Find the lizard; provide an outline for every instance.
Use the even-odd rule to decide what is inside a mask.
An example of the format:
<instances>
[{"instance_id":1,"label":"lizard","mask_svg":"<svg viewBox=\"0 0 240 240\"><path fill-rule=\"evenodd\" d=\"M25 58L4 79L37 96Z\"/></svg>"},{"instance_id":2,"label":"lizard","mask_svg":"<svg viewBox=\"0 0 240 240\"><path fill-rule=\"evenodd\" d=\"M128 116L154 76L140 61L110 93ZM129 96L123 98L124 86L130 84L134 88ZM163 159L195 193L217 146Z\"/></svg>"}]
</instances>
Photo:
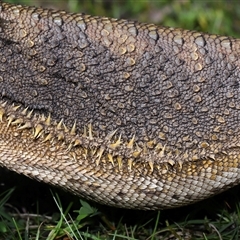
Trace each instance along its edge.
<instances>
[{"instance_id":1,"label":"lizard","mask_svg":"<svg viewBox=\"0 0 240 240\"><path fill-rule=\"evenodd\" d=\"M121 19L116 19L4 3L0 2L0 166L45 183L57 186L87 199L115 207L151 210L179 207L199 201L221 192L240 183L240 40L232 37L207 34L195 31L160 26Z\"/></svg>"}]
</instances>

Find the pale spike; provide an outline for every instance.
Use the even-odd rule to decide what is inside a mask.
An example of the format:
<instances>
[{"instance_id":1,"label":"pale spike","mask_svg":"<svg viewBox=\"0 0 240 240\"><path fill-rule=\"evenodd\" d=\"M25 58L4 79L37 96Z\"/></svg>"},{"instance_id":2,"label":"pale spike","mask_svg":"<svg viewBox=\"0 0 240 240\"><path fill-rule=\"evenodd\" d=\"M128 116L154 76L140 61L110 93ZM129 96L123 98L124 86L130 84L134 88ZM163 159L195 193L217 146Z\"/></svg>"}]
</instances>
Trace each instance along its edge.
<instances>
[{"instance_id":1,"label":"pale spike","mask_svg":"<svg viewBox=\"0 0 240 240\"><path fill-rule=\"evenodd\" d=\"M57 125L57 130L61 130L62 128L63 119L61 119L61 120Z\"/></svg>"},{"instance_id":2,"label":"pale spike","mask_svg":"<svg viewBox=\"0 0 240 240\"><path fill-rule=\"evenodd\" d=\"M1 102L1 104L4 108L7 104L7 101L3 102Z\"/></svg>"},{"instance_id":3,"label":"pale spike","mask_svg":"<svg viewBox=\"0 0 240 240\"><path fill-rule=\"evenodd\" d=\"M97 150L97 148L91 148L91 156L94 156L96 154Z\"/></svg>"},{"instance_id":4,"label":"pale spike","mask_svg":"<svg viewBox=\"0 0 240 240\"><path fill-rule=\"evenodd\" d=\"M7 127L8 128L13 121L15 117L16 116L11 115L7 118L8 122Z\"/></svg>"},{"instance_id":5,"label":"pale spike","mask_svg":"<svg viewBox=\"0 0 240 240\"><path fill-rule=\"evenodd\" d=\"M142 150L138 145L137 143L136 145L136 151L133 152L133 155L135 158L139 157L142 151Z\"/></svg>"},{"instance_id":6,"label":"pale spike","mask_svg":"<svg viewBox=\"0 0 240 240\"><path fill-rule=\"evenodd\" d=\"M76 139L75 140L73 146L75 147L80 145L82 143L78 138Z\"/></svg>"},{"instance_id":7,"label":"pale spike","mask_svg":"<svg viewBox=\"0 0 240 240\"><path fill-rule=\"evenodd\" d=\"M69 130L65 124L63 123L64 130L67 134L69 131Z\"/></svg>"},{"instance_id":8,"label":"pale spike","mask_svg":"<svg viewBox=\"0 0 240 240\"><path fill-rule=\"evenodd\" d=\"M165 144L159 154L160 157L164 157L165 147L166 149L166 144Z\"/></svg>"},{"instance_id":9,"label":"pale spike","mask_svg":"<svg viewBox=\"0 0 240 240\"><path fill-rule=\"evenodd\" d=\"M60 132L57 137L58 141L65 139L64 138L64 134L61 132Z\"/></svg>"},{"instance_id":10,"label":"pale spike","mask_svg":"<svg viewBox=\"0 0 240 240\"><path fill-rule=\"evenodd\" d=\"M18 106L13 106L13 111L17 111L20 107L20 105L16 105Z\"/></svg>"},{"instance_id":11,"label":"pale spike","mask_svg":"<svg viewBox=\"0 0 240 240\"><path fill-rule=\"evenodd\" d=\"M32 110L28 112L27 117L27 118L31 118L31 116L33 112L33 110Z\"/></svg>"},{"instance_id":12,"label":"pale spike","mask_svg":"<svg viewBox=\"0 0 240 240\"><path fill-rule=\"evenodd\" d=\"M147 142L147 147L149 148L153 148L155 143L155 141L153 140Z\"/></svg>"},{"instance_id":13,"label":"pale spike","mask_svg":"<svg viewBox=\"0 0 240 240\"><path fill-rule=\"evenodd\" d=\"M143 150L138 146L140 145L136 144L136 148L137 152L141 152Z\"/></svg>"},{"instance_id":14,"label":"pale spike","mask_svg":"<svg viewBox=\"0 0 240 240\"><path fill-rule=\"evenodd\" d=\"M51 123L51 115L49 114L45 122L45 123L48 127Z\"/></svg>"},{"instance_id":15,"label":"pale spike","mask_svg":"<svg viewBox=\"0 0 240 240\"><path fill-rule=\"evenodd\" d=\"M76 120L75 120L70 132L71 135L75 135L76 133Z\"/></svg>"},{"instance_id":16,"label":"pale spike","mask_svg":"<svg viewBox=\"0 0 240 240\"><path fill-rule=\"evenodd\" d=\"M27 107L23 110L22 110L21 114L22 112L22 115L26 115L28 111L28 107Z\"/></svg>"},{"instance_id":17,"label":"pale spike","mask_svg":"<svg viewBox=\"0 0 240 240\"><path fill-rule=\"evenodd\" d=\"M154 162L150 161L147 163L149 164L151 173L152 173L154 168L153 163Z\"/></svg>"},{"instance_id":18,"label":"pale spike","mask_svg":"<svg viewBox=\"0 0 240 240\"><path fill-rule=\"evenodd\" d=\"M53 136L50 132L45 138L43 141L44 142L50 141L53 137Z\"/></svg>"},{"instance_id":19,"label":"pale spike","mask_svg":"<svg viewBox=\"0 0 240 240\"><path fill-rule=\"evenodd\" d=\"M164 165L167 171L168 171L169 168L167 163L164 164Z\"/></svg>"},{"instance_id":20,"label":"pale spike","mask_svg":"<svg viewBox=\"0 0 240 240\"><path fill-rule=\"evenodd\" d=\"M213 153L212 152L209 156L211 159L215 161L215 154Z\"/></svg>"},{"instance_id":21,"label":"pale spike","mask_svg":"<svg viewBox=\"0 0 240 240\"><path fill-rule=\"evenodd\" d=\"M5 114L5 110L2 108L0 108L0 121L2 122L4 114Z\"/></svg>"},{"instance_id":22,"label":"pale spike","mask_svg":"<svg viewBox=\"0 0 240 240\"><path fill-rule=\"evenodd\" d=\"M133 159L129 158L131 159L128 159L128 168L131 173L132 169Z\"/></svg>"},{"instance_id":23,"label":"pale spike","mask_svg":"<svg viewBox=\"0 0 240 240\"><path fill-rule=\"evenodd\" d=\"M77 161L77 157L75 152L70 153L71 157L75 160L73 161Z\"/></svg>"},{"instance_id":24,"label":"pale spike","mask_svg":"<svg viewBox=\"0 0 240 240\"><path fill-rule=\"evenodd\" d=\"M18 124L22 124L23 123L23 119L19 118L15 120L12 122L12 124L17 125Z\"/></svg>"},{"instance_id":25,"label":"pale spike","mask_svg":"<svg viewBox=\"0 0 240 240\"><path fill-rule=\"evenodd\" d=\"M160 143L158 143L155 148L157 151L163 148L163 145Z\"/></svg>"},{"instance_id":26,"label":"pale spike","mask_svg":"<svg viewBox=\"0 0 240 240\"><path fill-rule=\"evenodd\" d=\"M177 163L178 161L180 172L182 170L182 166L183 164L182 160L178 160Z\"/></svg>"},{"instance_id":27,"label":"pale spike","mask_svg":"<svg viewBox=\"0 0 240 240\"><path fill-rule=\"evenodd\" d=\"M132 153L132 156L135 158L139 157L139 156L141 153L141 151L136 151Z\"/></svg>"},{"instance_id":28,"label":"pale spike","mask_svg":"<svg viewBox=\"0 0 240 240\"><path fill-rule=\"evenodd\" d=\"M135 138L135 136L134 134L132 138L127 145L127 147L132 149L133 147L134 142Z\"/></svg>"},{"instance_id":29,"label":"pale spike","mask_svg":"<svg viewBox=\"0 0 240 240\"><path fill-rule=\"evenodd\" d=\"M109 154L107 155L110 163L114 166L114 163L113 158L111 154Z\"/></svg>"},{"instance_id":30,"label":"pale spike","mask_svg":"<svg viewBox=\"0 0 240 240\"><path fill-rule=\"evenodd\" d=\"M84 148L84 152L83 155L85 158L86 159L87 159L88 153L88 149L86 148Z\"/></svg>"},{"instance_id":31,"label":"pale spike","mask_svg":"<svg viewBox=\"0 0 240 240\"><path fill-rule=\"evenodd\" d=\"M41 114L40 117L42 122L46 121L46 118L44 114Z\"/></svg>"},{"instance_id":32,"label":"pale spike","mask_svg":"<svg viewBox=\"0 0 240 240\"><path fill-rule=\"evenodd\" d=\"M116 133L118 129L117 129L113 131L112 131L106 136L106 140L109 140L109 142Z\"/></svg>"},{"instance_id":33,"label":"pale spike","mask_svg":"<svg viewBox=\"0 0 240 240\"><path fill-rule=\"evenodd\" d=\"M23 126L18 127L18 130L20 130L32 128L32 124L30 122L26 122Z\"/></svg>"},{"instance_id":34,"label":"pale spike","mask_svg":"<svg viewBox=\"0 0 240 240\"><path fill-rule=\"evenodd\" d=\"M175 162L171 159L167 161L169 162L168 163L172 166L176 165L175 164Z\"/></svg>"},{"instance_id":35,"label":"pale spike","mask_svg":"<svg viewBox=\"0 0 240 240\"><path fill-rule=\"evenodd\" d=\"M72 148L73 147L72 143L70 143L67 148L67 152L69 152Z\"/></svg>"},{"instance_id":36,"label":"pale spike","mask_svg":"<svg viewBox=\"0 0 240 240\"><path fill-rule=\"evenodd\" d=\"M40 124L37 124L36 128L35 126L34 137L35 138L36 138L40 136L42 132L43 128L44 127Z\"/></svg>"},{"instance_id":37,"label":"pale spike","mask_svg":"<svg viewBox=\"0 0 240 240\"><path fill-rule=\"evenodd\" d=\"M85 126L84 125L84 130L83 137L87 137L87 130Z\"/></svg>"},{"instance_id":38,"label":"pale spike","mask_svg":"<svg viewBox=\"0 0 240 240\"><path fill-rule=\"evenodd\" d=\"M145 144L144 143L143 149L143 153L146 154L147 152L147 148Z\"/></svg>"},{"instance_id":39,"label":"pale spike","mask_svg":"<svg viewBox=\"0 0 240 240\"><path fill-rule=\"evenodd\" d=\"M119 168L120 171L122 168L122 159L119 155L117 158L117 160Z\"/></svg>"},{"instance_id":40,"label":"pale spike","mask_svg":"<svg viewBox=\"0 0 240 240\"><path fill-rule=\"evenodd\" d=\"M88 126L89 130L88 133L89 131L89 139L92 140L93 140L92 126L91 122Z\"/></svg>"},{"instance_id":41,"label":"pale spike","mask_svg":"<svg viewBox=\"0 0 240 240\"><path fill-rule=\"evenodd\" d=\"M99 158L95 161L98 162L97 166L99 164L103 153L105 149L102 147L100 147L100 149L98 153L97 154L97 158Z\"/></svg>"},{"instance_id":42,"label":"pale spike","mask_svg":"<svg viewBox=\"0 0 240 240\"><path fill-rule=\"evenodd\" d=\"M118 139L115 143L110 144L110 148L114 149L118 147L119 145L120 147L121 141L121 133Z\"/></svg>"}]
</instances>

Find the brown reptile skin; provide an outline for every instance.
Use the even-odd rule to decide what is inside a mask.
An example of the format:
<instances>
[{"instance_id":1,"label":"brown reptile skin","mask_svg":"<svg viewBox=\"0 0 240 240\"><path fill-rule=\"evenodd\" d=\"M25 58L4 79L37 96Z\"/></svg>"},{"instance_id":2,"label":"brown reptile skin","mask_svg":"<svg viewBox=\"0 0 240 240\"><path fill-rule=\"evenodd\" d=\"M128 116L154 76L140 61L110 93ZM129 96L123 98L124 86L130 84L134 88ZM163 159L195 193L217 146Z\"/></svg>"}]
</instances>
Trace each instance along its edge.
<instances>
[{"instance_id":1,"label":"brown reptile skin","mask_svg":"<svg viewBox=\"0 0 240 240\"><path fill-rule=\"evenodd\" d=\"M69 14L63 11L44 10L39 8L16 6L0 2L0 165L34 179L57 186L80 196L105 204L124 208L155 209L179 207L208 197L240 183L240 41L230 37L211 35L185 30L160 27L152 24L146 24L79 14Z\"/></svg>"}]
</instances>

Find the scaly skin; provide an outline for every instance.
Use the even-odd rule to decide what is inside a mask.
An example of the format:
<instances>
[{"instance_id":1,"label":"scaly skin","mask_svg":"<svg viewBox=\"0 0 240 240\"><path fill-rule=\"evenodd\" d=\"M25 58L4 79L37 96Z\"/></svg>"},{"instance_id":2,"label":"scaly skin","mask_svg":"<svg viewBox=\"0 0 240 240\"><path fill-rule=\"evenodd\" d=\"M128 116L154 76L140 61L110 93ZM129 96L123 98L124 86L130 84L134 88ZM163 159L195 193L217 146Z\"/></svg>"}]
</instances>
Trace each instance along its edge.
<instances>
[{"instance_id":1,"label":"scaly skin","mask_svg":"<svg viewBox=\"0 0 240 240\"><path fill-rule=\"evenodd\" d=\"M124 208L155 209L178 207L209 197L239 183L240 179L240 69L240 41L234 38L211 35L185 30L160 27L152 24L142 24L129 21L97 17L81 14L69 14L65 12L10 5L11 4L0 3L0 118L0 165L34 179L58 186L86 198L105 204Z\"/></svg>"}]
</instances>

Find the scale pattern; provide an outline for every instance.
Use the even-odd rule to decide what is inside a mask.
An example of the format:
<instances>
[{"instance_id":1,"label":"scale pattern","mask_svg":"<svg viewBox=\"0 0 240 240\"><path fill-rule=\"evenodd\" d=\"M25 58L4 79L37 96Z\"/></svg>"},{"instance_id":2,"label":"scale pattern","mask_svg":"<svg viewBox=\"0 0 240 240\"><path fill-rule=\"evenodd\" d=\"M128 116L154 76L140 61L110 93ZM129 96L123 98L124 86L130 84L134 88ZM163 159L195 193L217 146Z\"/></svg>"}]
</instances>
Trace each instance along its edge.
<instances>
[{"instance_id":1,"label":"scale pattern","mask_svg":"<svg viewBox=\"0 0 240 240\"><path fill-rule=\"evenodd\" d=\"M80 196L109 205L126 208L149 209L159 209L176 207L192 203L216 194L240 182L240 40L224 36L220 36L179 29L161 27L154 25L87 15L0 3L0 165L28 177L60 187Z\"/></svg>"}]
</instances>

